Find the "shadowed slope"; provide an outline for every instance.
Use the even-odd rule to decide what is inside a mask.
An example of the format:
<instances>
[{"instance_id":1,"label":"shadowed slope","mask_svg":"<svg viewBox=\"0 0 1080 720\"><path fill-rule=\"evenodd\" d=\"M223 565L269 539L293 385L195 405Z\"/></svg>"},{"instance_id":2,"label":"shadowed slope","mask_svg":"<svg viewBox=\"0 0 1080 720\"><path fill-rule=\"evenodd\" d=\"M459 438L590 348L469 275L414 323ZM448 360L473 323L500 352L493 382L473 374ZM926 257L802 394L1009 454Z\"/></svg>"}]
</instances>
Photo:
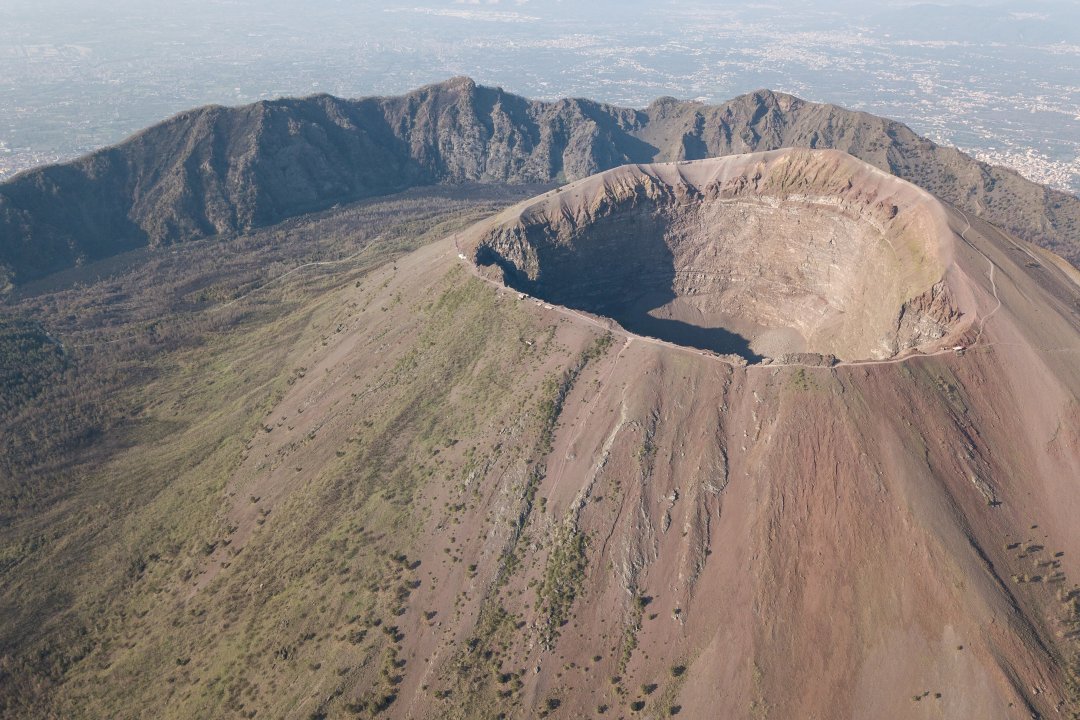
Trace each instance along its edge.
<instances>
[{"instance_id":1,"label":"shadowed slope","mask_svg":"<svg viewBox=\"0 0 1080 720\"><path fill-rule=\"evenodd\" d=\"M923 187L947 201L1076 261L1080 256L1080 199L1027 181L1013 172L981 163L953 149L939 147L896 122L767 91L748 94L716 106L662 99L643 110L623 109L580 99L537 102L457 78L398 97L346 100L325 96L267 101L236 108L207 107L180 114L117 145L67 164L28 171L0 185L0 287L11 278L17 283L130 249L255 228L340 203L426 184L471 181L529 183L581 178L623 164L694 159L792 146L840 149Z\"/></svg>"}]
</instances>

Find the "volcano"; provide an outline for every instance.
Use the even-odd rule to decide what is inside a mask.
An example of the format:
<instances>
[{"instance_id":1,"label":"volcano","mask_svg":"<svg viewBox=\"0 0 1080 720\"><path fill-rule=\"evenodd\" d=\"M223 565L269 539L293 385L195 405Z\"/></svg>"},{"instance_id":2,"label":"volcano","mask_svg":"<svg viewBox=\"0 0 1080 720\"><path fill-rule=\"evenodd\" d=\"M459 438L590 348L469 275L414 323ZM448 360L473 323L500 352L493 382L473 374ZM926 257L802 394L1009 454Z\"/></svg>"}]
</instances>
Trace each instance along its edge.
<instances>
[{"instance_id":1,"label":"volcano","mask_svg":"<svg viewBox=\"0 0 1080 720\"><path fill-rule=\"evenodd\" d=\"M576 183L504 212L468 244L480 262L501 267L510 285L553 302L613 318L628 330L723 354L739 354L752 361L799 353L830 355L844 361L891 358L903 353L939 350L943 342L956 344L969 326L958 303L970 305L971 289L954 267L954 232L947 209L926 192L840 152L789 150L688 162L622 167Z\"/></svg>"},{"instance_id":2,"label":"volcano","mask_svg":"<svg viewBox=\"0 0 1080 720\"><path fill-rule=\"evenodd\" d=\"M1059 256L843 151L790 148L701 160L623 165L558 187L452 183L362 199L232 236L108 256L109 268L67 267L44 286L17 279L9 305L34 319L0 325L0 351L24 364L6 371L0 510L0 713L6 717L505 718L513 717L930 718L1078 717L1080 693L1080 273Z\"/></svg>"}]
</instances>

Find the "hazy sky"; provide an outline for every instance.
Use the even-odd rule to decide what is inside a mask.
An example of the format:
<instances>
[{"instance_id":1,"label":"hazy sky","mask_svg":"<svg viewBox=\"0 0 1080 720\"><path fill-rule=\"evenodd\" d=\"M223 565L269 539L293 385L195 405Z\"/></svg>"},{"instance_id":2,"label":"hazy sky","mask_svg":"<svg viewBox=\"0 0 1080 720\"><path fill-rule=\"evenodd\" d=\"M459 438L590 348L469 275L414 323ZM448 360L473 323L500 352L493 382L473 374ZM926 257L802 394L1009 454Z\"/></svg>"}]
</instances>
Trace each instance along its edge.
<instances>
[{"instance_id":1,"label":"hazy sky","mask_svg":"<svg viewBox=\"0 0 1080 720\"><path fill-rule=\"evenodd\" d=\"M0 0L0 177L28 164L65 157L107 144L180 110L207 103L237 104L265 98L326 92L347 97L400 92L459 73L540 99L576 95L622 104L643 105L661 94L717 101L763 86L896 117L938 140L997 150L1007 139L1010 153L1028 144L1050 162L1075 161L1080 130L1067 128L1080 114L1080 2L867 2L863 0L765 0L757 3L692 0L390 0Z\"/></svg>"}]
</instances>

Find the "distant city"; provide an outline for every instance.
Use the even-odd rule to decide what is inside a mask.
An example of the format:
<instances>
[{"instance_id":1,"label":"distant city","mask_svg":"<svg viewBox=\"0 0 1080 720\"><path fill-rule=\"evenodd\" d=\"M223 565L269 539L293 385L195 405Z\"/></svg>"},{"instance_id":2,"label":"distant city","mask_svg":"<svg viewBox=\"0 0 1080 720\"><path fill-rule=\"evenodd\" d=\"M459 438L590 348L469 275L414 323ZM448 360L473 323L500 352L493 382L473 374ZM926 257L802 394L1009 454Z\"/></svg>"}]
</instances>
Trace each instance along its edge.
<instances>
[{"instance_id":1,"label":"distant city","mask_svg":"<svg viewBox=\"0 0 1080 720\"><path fill-rule=\"evenodd\" d=\"M739 5L697 2L564 3L559 0L504 2L317 2L296 7L281 0L118 2L104 8L74 0L39 3L12 0L0 9L0 179L37 165L65 160L113 143L180 110L209 103L242 104L260 99L325 92L346 97L399 93L459 74L533 98L584 97L638 108L663 95L719 102L762 86L897 119L938 143L956 146L985 161L1009 167L1033 180L1080 194L1080 10L1075 2L997 4L993 6L880 4L840 2Z\"/></svg>"}]
</instances>

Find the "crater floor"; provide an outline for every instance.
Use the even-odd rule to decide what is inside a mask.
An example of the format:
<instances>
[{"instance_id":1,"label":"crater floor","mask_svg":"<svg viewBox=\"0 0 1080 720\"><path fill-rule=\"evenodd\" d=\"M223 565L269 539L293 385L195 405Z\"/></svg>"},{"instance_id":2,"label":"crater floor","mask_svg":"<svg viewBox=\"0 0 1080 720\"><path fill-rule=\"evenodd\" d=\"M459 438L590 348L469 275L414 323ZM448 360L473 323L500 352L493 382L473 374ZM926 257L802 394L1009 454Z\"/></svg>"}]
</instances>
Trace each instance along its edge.
<instances>
[{"instance_id":1,"label":"crater floor","mask_svg":"<svg viewBox=\"0 0 1080 720\"><path fill-rule=\"evenodd\" d=\"M632 332L722 354L736 354L752 362L793 353L816 353L846 360L885 359L921 346L938 346L960 320L945 280L953 236L939 202L915 187L837 151L784 150L690 162L621 167L583 180L517 206L474 229L471 241L477 263L501 267L506 284L550 302L608 317Z\"/></svg>"}]
</instances>

